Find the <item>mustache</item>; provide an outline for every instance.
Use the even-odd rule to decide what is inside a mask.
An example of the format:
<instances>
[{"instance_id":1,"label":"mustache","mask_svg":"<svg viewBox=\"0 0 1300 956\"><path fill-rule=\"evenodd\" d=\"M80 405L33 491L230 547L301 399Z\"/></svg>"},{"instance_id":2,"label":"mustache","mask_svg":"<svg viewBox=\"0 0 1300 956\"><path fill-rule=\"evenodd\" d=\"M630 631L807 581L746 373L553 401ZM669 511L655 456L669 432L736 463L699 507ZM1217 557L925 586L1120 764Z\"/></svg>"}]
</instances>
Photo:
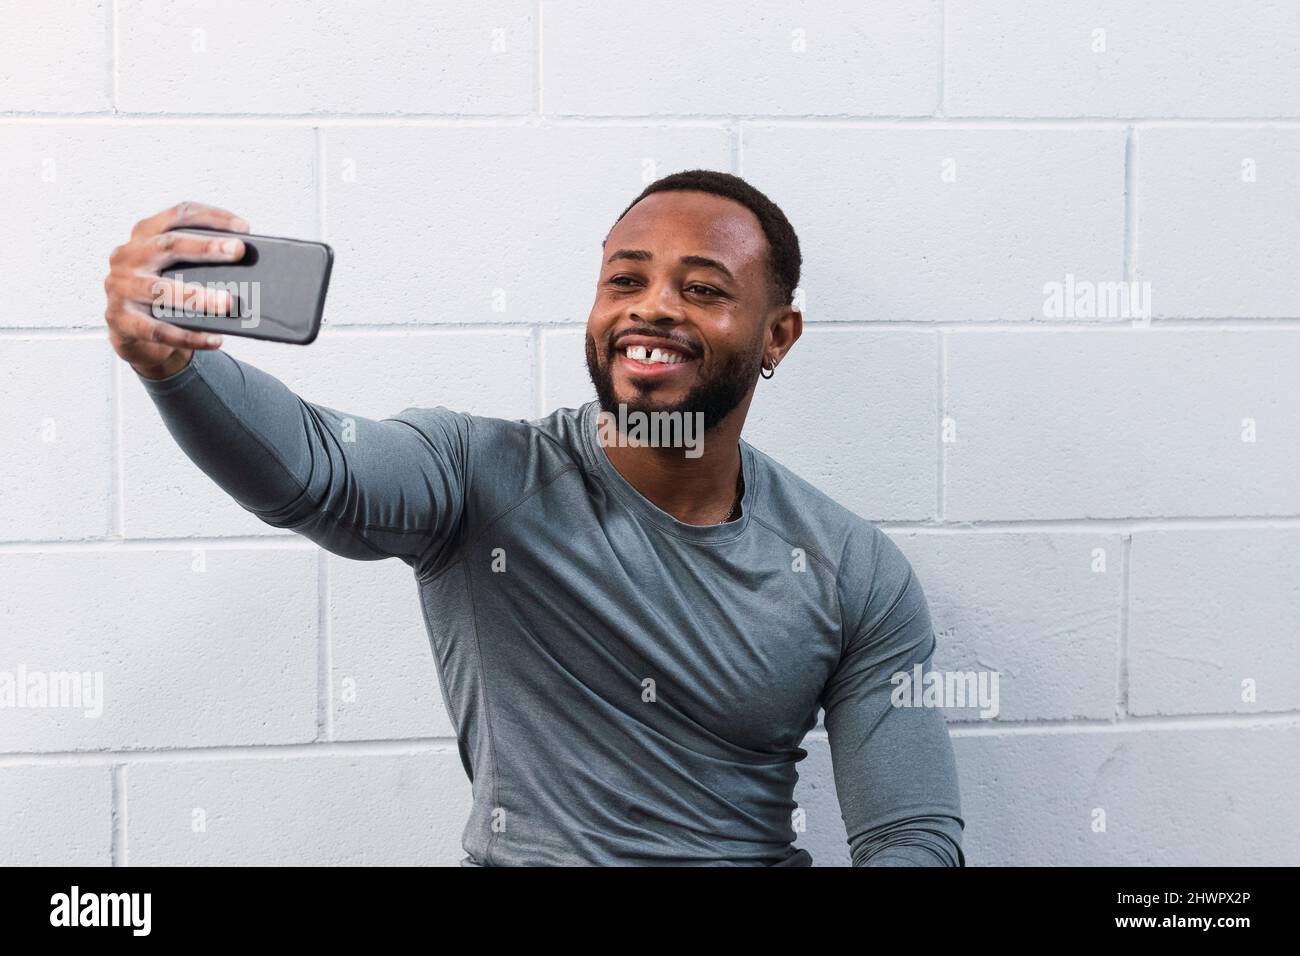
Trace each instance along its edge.
<instances>
[{"instance_id":1,"label":"mustache","mask_svg":"<svg viewBox=\"0 0 1300 956\"><path fill-rule=\"evenodd\" d=\"M617 333L611 334L607 348L608 354L612 356L617 350L617 343L623 338L631 336L639 336L659 339L675 345L692 356L698 358L702 353L702 348L689 339L682 336L673 334L652 326L637 326L621 330Z\"/></svg>"}]
</instances>

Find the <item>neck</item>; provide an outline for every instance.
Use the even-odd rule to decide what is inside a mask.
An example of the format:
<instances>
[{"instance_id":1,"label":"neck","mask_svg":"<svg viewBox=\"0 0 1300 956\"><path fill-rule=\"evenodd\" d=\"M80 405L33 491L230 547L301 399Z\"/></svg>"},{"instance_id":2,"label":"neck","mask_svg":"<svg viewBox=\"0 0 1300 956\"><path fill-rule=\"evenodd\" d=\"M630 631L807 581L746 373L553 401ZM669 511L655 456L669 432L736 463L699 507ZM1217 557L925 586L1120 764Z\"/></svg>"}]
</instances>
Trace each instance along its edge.
<instances>
[{"instance_id":1,"label":"neck","mask_svg":"<svg viewBox=\"0 0 1300 956\"><path fill-rule=\"evenodd\" d=\"M683 523L705 525L718 523L725 517L735 501L741 467L739 440L744 411L738 409L705 433L699 457L686 457L681 448L634 446L611 444L602 449L613 466L642 496Z\"/></svg>"}]
</instances>

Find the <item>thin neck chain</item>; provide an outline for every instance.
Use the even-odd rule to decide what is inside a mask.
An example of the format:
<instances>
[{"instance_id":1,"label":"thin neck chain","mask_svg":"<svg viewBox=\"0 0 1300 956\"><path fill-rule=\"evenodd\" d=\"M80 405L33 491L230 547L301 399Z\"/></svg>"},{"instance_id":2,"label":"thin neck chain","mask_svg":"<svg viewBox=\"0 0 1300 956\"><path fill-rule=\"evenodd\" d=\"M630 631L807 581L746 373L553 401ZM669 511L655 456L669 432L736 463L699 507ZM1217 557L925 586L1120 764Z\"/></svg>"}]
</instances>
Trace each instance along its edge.
<instances>
[{"instance_id":1,"label":"thin neck chain","mask_svg":"<svg viewBox=\"0 0 1300 956\"><path fill-rule=\"evenodd\" d=\"M717 523L721 524L733 520L740 505L743 495L743 466L741 471L738 475L737 484L737 491L730 510L726 516Z\"/></svg>"}]
</instances>

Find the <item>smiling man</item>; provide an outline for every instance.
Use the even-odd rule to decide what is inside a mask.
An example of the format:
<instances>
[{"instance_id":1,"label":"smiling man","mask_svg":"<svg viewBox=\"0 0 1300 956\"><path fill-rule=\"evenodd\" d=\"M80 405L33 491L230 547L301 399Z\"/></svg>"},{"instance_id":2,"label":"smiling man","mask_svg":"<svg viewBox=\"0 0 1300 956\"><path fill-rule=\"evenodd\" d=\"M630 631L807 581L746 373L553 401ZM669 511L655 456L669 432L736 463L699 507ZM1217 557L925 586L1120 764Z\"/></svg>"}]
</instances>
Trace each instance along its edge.
<instances>
[{"instance_id":1,"label":"smiling man","mask_svg":"<svg viewBox=\"0 0 1300 956\"><path fill-rule=\"evenodd\" d=\"M151 280L172 260L240 258L214 240L158 240L176 224L248 230L233 214L189 203L144 221L113 255L107 319L114 348L136 371L172 435L193 461L242 506L270 525L294 530L338 555L363 560L397 557L412 568L444 696L474 796L464 835L465 865L812 865L809 853L793 846L800 817L793 796L803 742L822 708L837 794L854 865L964 865L958 784L946 722L938 708L893 706L894 675L928 667L936 644L924 593L906 558L884 534L740 438L758 379L771 376L799 339L803 319L793 304L801 261L797 237L781 210L743 179L696 169L648 185L617 221L602 245L597 293L587 326L586 357L598 400L530 422L483 417L437 406L374 421L301 399L274 377L147 313ZM703 441L692 456L678 443L614 441L608 422L661 413L700 421Z\"/></svg>"}]
</instances>

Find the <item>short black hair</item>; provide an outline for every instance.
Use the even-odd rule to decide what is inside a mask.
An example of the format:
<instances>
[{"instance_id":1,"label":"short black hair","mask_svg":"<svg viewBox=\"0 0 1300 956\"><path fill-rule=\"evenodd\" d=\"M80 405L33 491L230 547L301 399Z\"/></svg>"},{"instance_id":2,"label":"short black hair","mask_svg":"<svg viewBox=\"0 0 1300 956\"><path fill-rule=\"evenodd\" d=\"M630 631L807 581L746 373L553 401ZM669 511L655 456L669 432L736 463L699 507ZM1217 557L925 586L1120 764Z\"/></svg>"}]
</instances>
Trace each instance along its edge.
<instances>
[{"instance_id":1,"label":"short black hair","mask_svg":"<svg viewBox=\"0 0 1300 956\"><path fill-rule=\"evenodd\" d=\"M708 193L739 202L756 215L768 242L770 250L768 269L773 300L779 304L792 304L799 281L802 261L797 235L783 211L763 193L740 177L725 172L702 169L693 169L670 174L651 183L619 215L615 225L642 199L653 193L674 190L690 190Z\"/></svg>"}]
</instances>

